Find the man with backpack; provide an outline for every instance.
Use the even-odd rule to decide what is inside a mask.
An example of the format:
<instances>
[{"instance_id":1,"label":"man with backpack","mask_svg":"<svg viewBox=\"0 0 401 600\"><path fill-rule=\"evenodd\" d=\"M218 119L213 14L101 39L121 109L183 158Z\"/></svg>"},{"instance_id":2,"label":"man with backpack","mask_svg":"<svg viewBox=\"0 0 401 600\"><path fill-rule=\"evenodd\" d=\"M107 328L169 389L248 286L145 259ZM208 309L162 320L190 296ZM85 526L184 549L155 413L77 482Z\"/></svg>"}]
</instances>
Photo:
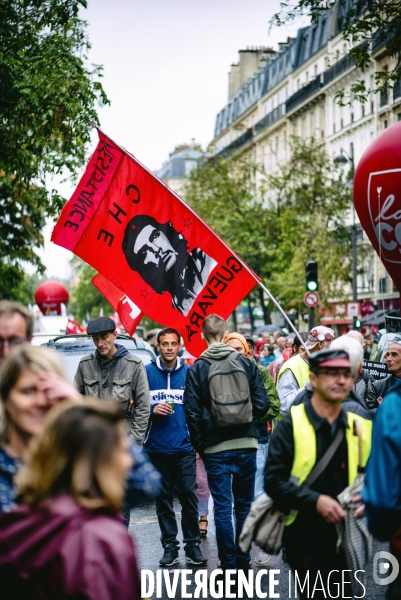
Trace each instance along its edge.
<instances>
[{"instance_id":1,"label":"man with backpack","mask_svg":"<svg viewBox=\"0 0 401 600\"><path fill-rule=\"evenodd\" d=\"M216 533L219 560L222 569L249 569L250 553L242 552L237 543L242 527L253 500L256 468L256 453L258 446L258 420L268 412L270 402L267 396L256 365L222 341L227 333L225 321L219 315L211 314L203 320L202 335L208 347L188 371L184 399L184 404L191 441L195 449L204 460L208 476L208 481L214 504ZM233 528L233 503L235 516L235 532Z\"/></svg>"}]
</instances>

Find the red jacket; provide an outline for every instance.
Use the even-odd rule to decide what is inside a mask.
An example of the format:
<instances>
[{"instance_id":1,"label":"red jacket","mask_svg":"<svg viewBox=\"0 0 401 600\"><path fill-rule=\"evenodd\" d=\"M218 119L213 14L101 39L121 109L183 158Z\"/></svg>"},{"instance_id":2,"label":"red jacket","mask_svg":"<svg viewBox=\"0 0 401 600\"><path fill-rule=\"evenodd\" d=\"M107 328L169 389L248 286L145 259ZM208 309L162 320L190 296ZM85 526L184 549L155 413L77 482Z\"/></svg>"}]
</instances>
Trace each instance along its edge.
<instances>
[{"instance_id":1,"label":"red jacket","mask_svg":"<svg viewBox=\"0 0 401 600\"><path fill-rule=\"evenodd\" d=\"M2 600L49 600L55 598L59 600L78 598L82 600L140 600L140 581L133 543L120 517L110 509L87 510L78 504L71 496L63 495L40 506L32 505L23 505L11 512L0 515L0 596Z\"/></svg>"}]
</instances>

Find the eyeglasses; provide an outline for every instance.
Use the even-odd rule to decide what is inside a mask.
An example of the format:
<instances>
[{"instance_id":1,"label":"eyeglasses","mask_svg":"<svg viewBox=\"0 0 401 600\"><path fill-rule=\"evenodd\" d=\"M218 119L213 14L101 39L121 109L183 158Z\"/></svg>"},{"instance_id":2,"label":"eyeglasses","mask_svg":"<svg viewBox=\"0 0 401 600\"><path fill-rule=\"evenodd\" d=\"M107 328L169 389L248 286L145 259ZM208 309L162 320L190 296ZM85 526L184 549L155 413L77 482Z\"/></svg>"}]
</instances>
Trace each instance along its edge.
<instances>
[{"instance_id":1,"label":"eyeglasses","mask_svg":"<svg viewBox=\"0 0 401 600\"><path fill-rule=\"evenodd\" d=\"M2 350L6 344L11 347L17 346L27 342L27 338L10 337L12 338L3 339L5 338L0 338L0 350Z\"/></svg>"},{"instance_id":2,"label":"eyeglasses","mask_svg":"<svg viewBox=\"0 0 401 600\"><path fill-rule=\"evenodd\" d=\"M337 378L341 376L342 376L347 379L351 379L353 376L350 370L339 369L335 368L322 368L324 369L319 369L319 374L327 376L333 378Z\"/></svg>"},{"instance_id":3,"label":"eyeglasses","mask_svg":"<svg viewBox=\"0 0 401 600\"><path fill-rule=\"evenodd\" d=\"M310 334L311 336L319 339L319 336L322 336L317 329L313 329ZM333 335L328 332L325 335L324 333L324 338L326 341L330 341L333 340ZM322 341L321 339L320 341Z\"/></svg>"}]
</instances>

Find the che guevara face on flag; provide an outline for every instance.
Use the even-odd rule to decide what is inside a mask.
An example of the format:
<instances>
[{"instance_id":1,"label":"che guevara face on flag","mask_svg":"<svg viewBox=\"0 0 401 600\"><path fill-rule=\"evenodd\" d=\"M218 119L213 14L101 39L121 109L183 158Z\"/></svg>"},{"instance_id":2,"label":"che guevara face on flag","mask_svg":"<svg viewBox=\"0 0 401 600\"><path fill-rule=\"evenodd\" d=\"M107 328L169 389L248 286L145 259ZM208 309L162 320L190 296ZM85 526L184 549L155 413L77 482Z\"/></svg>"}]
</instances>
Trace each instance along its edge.
<instances>
[{"instance_id":1,"label":"che guevara face on flag","mask_svg":"<svg viewBox=\"0 0 401 600\"><path fill-rule=\"evenodd\" d=\"M158 294L170 293L172 297L172 306L186 317L189 312L195 300L206 283L210 273L217 263L198 247L189 252L188 243L183 234L175 230L171 223L160 223L154 218L148 215L138 215L130 220L125 230L122 249L128 264L132 270L138 272L146 283Z\"/></svg>"},{"instance_id":2,"label":"che guevara face on flag","mask_svg":"<svg viewBox=\"0 0 401 600\"><path fill-rule=\"evenodd\" d=\"M64 208L51 236L54 242L70 250L93 267L132 301L147 316L160 324L177 328L183 336L187 350L197 357L206 347L201 335L203 321L211 312L227 318L258 281L257 277L214 232L196 214L193 210L133 157L112 142L100 132L100 141L73 195Z\"/></svg>"}]
</instances>

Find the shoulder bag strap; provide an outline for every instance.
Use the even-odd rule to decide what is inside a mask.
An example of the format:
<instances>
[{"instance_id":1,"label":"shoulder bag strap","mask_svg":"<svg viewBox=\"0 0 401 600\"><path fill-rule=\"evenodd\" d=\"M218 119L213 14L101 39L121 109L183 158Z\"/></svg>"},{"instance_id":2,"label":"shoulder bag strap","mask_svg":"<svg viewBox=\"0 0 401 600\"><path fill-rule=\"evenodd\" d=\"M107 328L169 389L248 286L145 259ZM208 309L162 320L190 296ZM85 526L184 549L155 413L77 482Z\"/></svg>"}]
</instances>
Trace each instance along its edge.
<instances>
[{"instance_id":1,"label":"shoulder bag strap","mask_svg":"<svg viewBox=\"0 0 401 600\"><path fill-rule=\"evenodd\" d=\"M309 475L303 484L305 486L310 487L314 482L321 474L327 466L334 455L342 440L344 436L344 430L340 426L335 437L331 444L325 453L314 467Z\"/></svg>"}]
</instances>

